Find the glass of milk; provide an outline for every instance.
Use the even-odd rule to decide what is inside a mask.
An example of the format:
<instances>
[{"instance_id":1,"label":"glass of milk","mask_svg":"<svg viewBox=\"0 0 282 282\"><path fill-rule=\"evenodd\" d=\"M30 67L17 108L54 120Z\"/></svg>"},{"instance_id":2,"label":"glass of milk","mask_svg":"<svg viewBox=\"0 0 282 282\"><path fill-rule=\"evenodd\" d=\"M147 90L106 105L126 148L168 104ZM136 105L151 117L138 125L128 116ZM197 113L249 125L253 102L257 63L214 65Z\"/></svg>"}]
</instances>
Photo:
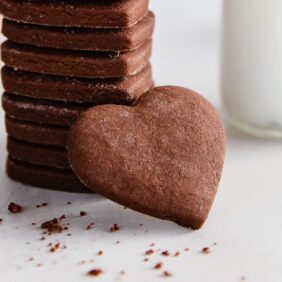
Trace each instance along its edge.
<instances>
[{"instance_id":1,"label":"glass of milk","mask_svg":"<svg viewBox=\"0 0 282 282\"><path fill-rule=\"evenodd\" d=\"M258 136L274 138L282 138L282 0L224 0L223 41L222 76L222 97L225 114L230 124L245 132Z\"/></svg>"}]
</instances>

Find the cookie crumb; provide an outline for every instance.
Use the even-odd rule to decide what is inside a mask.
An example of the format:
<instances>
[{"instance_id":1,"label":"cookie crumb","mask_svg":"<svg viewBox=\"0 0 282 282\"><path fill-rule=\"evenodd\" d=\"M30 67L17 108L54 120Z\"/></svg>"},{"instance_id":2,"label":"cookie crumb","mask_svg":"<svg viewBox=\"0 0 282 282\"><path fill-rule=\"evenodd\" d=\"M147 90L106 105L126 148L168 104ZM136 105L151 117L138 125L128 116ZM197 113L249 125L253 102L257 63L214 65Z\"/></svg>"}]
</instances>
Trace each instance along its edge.
<instances>
[{"instance_id":1,"label":"cookie crumb","mask_svg":"<svg viewBox=\"0 0 282 282\"><path fill-rule=\"evenodd\" d=\"M120 230L120 228L116 223L114 224L113 225L110 229L110 232L115 232Z\"/></svg>"},{"instance_id":2,"label":"cookie crumb","mask_svg":"<svg viewBox=\"0 0 282 282\"><path fill-rule=\"evenodd\" d=\"M87 225L86 230L90 230L94 228L94 223L91 223Z\"/></svg>"},{"instance_id":3,"label":"cookie crumb","mask_svg":"<svg viewBox=\"0 0 282 282\"><path fill-rule=\"evenodd\" d=\"M47 234L50 235L53 233L61 233L63 231L63 227L58 223L58 219L57 218L53 218L55 219L48 221L41 224L41 229L47 229L49 233Z\"/></svg>"},{"instance_id":4,"label":"cookie crumb","mask_svg":"<svg viewBox=\"0 0 282 282\"><path fill-rule=\"evenodd\" d=\"M172 277L172 273L168 271L164 271L163 274L164 277Z\"/></svg>"},{"instance_id":5,"label":"cookie crumb","mask_svg":"<svg viewBox=\"0 0 282 282\"><path fill-rule=\"evenodd\" d=\"M161 269L163 265L164 264L160 262L158 263L154 266L154 269Z\"/></svg>"},{"instance_id":6,"label":"cookie crumb","mask_svg":"<svg viewBox=\"0 0 282 282\"><path fill-rule=\"evenodd\" d=\"M146 258L142 261L147 262L150 260L147 258Z\"/></svg>"},{"instance_id":7,"label":"cookie crumb","mask_svg":"<svg viewBox=\"0 0 282 282\"><path fill-rule=\"evenodd\" d=\"M105 253L101 250L96 254L99 256L103 255Z\"/></svg>"},{"instance_id":8,"label":"cookie crumb","mask_svg":"<svg viewBox=\"0 0 282 282\"><path fill-rule=\"evenodd\" d=\"M55 244L53 247L50 248L50 252L55 252L59 249L60 245L60 243Z\"/></svg>"},{"instance_id":9,"label":"cookie crumb","mask_svg":"<svg viewBox=\"0 0 282 282\"><path fill-rule=\"evenodd\" d=\"M89 271L88 274L88 275L93 276L98 276L102 274L104 272L100 269L93 269Z\"/></svg>"},{"instance_id":10,"label":"cookie crumb","mask_svg":"<svg viewBox=\"0 0 282 282\"><path fill-rule=\"evenodd\" d=\"M68 202L65 204L70 205L71 205L71 202Z\"/></svg>"},{"instance_id":11,"label":"cookie crumb","mask_svg":"<svg viewBox=\"0 0 282 282\"><path fill-rule=\"evenodd\" d=\"M80 217L81 215L82 217L87 215L87 214L85 211L81 211L80 213Z\"/></svg>"},{"instance_id":12,"label":"cookie crumb","mask_svg":"<svg viewBox=\"0 0 282 282\"><path fill-rule=\"evenodd\" d=\"M170 254L167 249L165 252L164 250L161 254L164 256L169 256Z\"/></svg>"},{"instance_id":13,"label":"cookie crumb","mask_svg":"<svg viewBox=\"0 0 282 282\"><path fill-rule=\"evenodd\" d=\"M12 213L18 213L22 212L22 206L19 205L13 202L11 202L8 207L8 210Z\"/></svg>"},{"instance_id":14,"label":"cookie crumb","mask_svg":"<svg viewBox=\"0 0 282 282\"><path fill-rule=\"evenodd\" d=\"M145 254L146 255L152 255L154 252L154 250L150 249L146 251Z\"/></svg>"},{"instance_id":15,"label":"cookie crumb","mask_svg":"<svg viewBox=\"0 0 282 282\"><path fill-rule=\"evenodd\" d=\"M180 255L181 254L177 251L174 255L176 257Z\"/></svg>"},{"instance_id":16,"label":"cookie crumb","mask_svg":"<svg viewBox=\"0 0 282 282\"><path fill-rule=\"evenodd\" d=\"M208 247L204 247L201 252L205 254L210 254L211 253L211 249Z\"/></svg>"},{"instance_id":17,"label":"cookie crumb","mask_svg":"<svg viewBox=\"0 0 282 282\"><path fill-rule=\"evenodd\" d=\"M3 218L0 218L0 223L4 222L3 221Z\"/></svg>"}]
</instances>

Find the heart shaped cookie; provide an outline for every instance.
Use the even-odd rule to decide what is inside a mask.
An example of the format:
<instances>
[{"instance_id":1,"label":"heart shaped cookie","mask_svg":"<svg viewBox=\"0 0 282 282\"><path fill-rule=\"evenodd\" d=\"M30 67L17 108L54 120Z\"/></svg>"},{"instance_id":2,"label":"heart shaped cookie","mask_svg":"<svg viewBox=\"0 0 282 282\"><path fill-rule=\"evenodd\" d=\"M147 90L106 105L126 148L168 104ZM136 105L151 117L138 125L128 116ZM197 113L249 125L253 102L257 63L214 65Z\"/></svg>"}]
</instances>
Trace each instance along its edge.
<instances>
[{"instance_id":1,"label":"heart shaped cookie","mask_svg":"<svg viewBox=\"0 0 282 282\"><path fill-rule=\"evenodd\" d=\"M69 136L68 154L70 163L74 171L84 184L93 190L116 202L133 209L152 216L173 221L181 225L195 229L200 228L207 218L216 194L221 175L225 152L225 135L223 125L217 112L209 102L198 94L190 90L179 87L167 86L169 87L158 87L144 94L134 106L106 105L98 106L84 112L72 129Z\"/></svg>"}]
</instances>

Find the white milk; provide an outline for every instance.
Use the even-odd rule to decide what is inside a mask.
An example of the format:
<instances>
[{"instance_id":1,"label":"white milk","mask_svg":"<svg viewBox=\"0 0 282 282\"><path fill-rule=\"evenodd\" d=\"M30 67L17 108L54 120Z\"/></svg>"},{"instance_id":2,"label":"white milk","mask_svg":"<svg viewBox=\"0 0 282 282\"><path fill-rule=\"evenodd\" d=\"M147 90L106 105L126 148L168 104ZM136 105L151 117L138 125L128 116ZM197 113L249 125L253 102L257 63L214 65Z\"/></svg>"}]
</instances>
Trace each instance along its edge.
<instances>
[{"instance_id":1,"label":"white milk","mask_svg":"<svg viewBox=\"0 0 282 282\"><path fill-rule=\"evenodd\" d=\"M243 130L256 135L272 137L282 137L282 0L224 0L223 43L222 84L222 93L224 109L227 117L230 123Z\"/></svg>"}]
</instances>

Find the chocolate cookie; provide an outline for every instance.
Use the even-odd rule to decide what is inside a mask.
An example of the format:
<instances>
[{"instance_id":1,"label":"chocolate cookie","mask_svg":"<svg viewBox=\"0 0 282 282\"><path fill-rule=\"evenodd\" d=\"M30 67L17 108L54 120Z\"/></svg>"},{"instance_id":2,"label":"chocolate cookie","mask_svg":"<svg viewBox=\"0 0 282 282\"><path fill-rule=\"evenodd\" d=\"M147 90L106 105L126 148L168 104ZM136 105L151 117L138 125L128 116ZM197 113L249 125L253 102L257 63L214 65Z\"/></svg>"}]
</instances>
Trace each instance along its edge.
<instances>
[{"instance_id":1,"label":"chocolate cookie","mask_svg":"<svg viewBox=\"0 0 282 282\"><path fill-rule=\"evenodd\" d=\"M51 124L63 126L69 126L73 124L81 113L85 110L91 106L89 104L67 103L55 101L46 100L30 98L22 96L5 93L2 97L2 104L7 116L20 120L41 123Z\"/></svg>"},{"instance_id":2,"label":"chocolate cookie","mask_svg":"<svg viewBox=\"0 0 282 282\"><path fill-rule=\"evenodd\" d=\"M27 184L33 186L54 190L59 191L63 191L77 193L91 193L78 179L71 170L60 169L50 168L30 164L20 161L16 160L11 157L9 157L7 161L7 173L9 177L13 180Z\"/></svg>"},{"instance_id":3,"label":"chocolate cookie","mask_svg":"<svg viewBox=\"0 0 282 282\"><path fill-rule=\"evenodd\" d=\"M142 20L132 27L123 29L100 29L78 28L74 28L54 27L20 23L6 19L3 20L2 33L10 40L20 43L45 47L78 50L107 51L122 51L135 49L151 38L154 28L154 14L149 12Z\"/></svg>"},{"instance_id":4,"label":"chocolate cookie","mask_svg":"<svg viewBox=\"0 0 282 282\"><path fill-rule=\"evenodd\" d=\"M53 146L48 146L29 143L22 141L16 139L8 136L7 149L10 156L17 160L23 161L28 163L42 166L46 166L54 168L67 169L71 169L68 162L66 149Z\"/></svg>"},{"instance_id":5,"label":"chocolate cookie","mask_svg":"<svg viewBox=\"0 0 282 282\"><path fill-rule=\"evenodd\" d=\"M105 0L101 1L83 0L85 1L69 0L0 0L0 13L4 15L5 17L16 21L43 25L81 27L104 27L108 28L119 27L126 27L131 26L145 16L148 10L148 0Z\"/></svg>"},{"instance_id":6,"label":"chocolate cookie","mask_svg":"<svg viewBox=\"0 0 282 282\"><path fill-rule=\"evenodd\" d=\"M73 51L69 50L55 49L18 44L11 41L7 41L2 44L2 60L7 66L18 69L28 71L55 75L91 78L111 78L127 76L136 74L148 65L151 54L152 42L148 41L133 51L121 52L118 53L110 52Z\"/></svg>"},{"instance_id":7,"label":"chocolate cookie","mask_svg":"<svg viewBox=\"0 0 282 282\"><path fill-rule=\"evenodd\" d=\"M42 124L33 122L21 121L11 118L6 116L6 130L9 136L16 138L16 139L31 143L46 145L56 146L61 147L66 147L67 143L67 140L69 132L69 127Z\"/></svg>"},{"instance_id":8,"label":"chocolate cookie","mask_svg":"<svg viewBox=\"0 0 282 282\"><path fill-rule=\"evenodd\" d=\"M5 66L2 70L2 80L4 88L7 92L38 98L63 101L68 102L81 102L95 104L106 104L110 103L117 104L130 104L140 97L144 93L151 88L153 84L151 67L149 65L134 76L114 79L89 79L64 77L40 74L18 70L14 70Z\"/></svg>"},{"instance_id":9,"label":"chocolate cookie","mask_svg":"<svg viewBox=\"0 0 282 282\"><path fill-rule=\"evenodd\" d=\"M217 112L208 101L193 91L179 87L158 87L144 94L133 107L114 105L97 106L84 112L72 129L69 136L68 154L71 166L77 175L87 187L123 205L144 213L163 219L174 221L184 226L196 229L200 228L207 218L216 194L221 175L225 152L225 137L223 125Z\"/></svg>"}]
</instances>

